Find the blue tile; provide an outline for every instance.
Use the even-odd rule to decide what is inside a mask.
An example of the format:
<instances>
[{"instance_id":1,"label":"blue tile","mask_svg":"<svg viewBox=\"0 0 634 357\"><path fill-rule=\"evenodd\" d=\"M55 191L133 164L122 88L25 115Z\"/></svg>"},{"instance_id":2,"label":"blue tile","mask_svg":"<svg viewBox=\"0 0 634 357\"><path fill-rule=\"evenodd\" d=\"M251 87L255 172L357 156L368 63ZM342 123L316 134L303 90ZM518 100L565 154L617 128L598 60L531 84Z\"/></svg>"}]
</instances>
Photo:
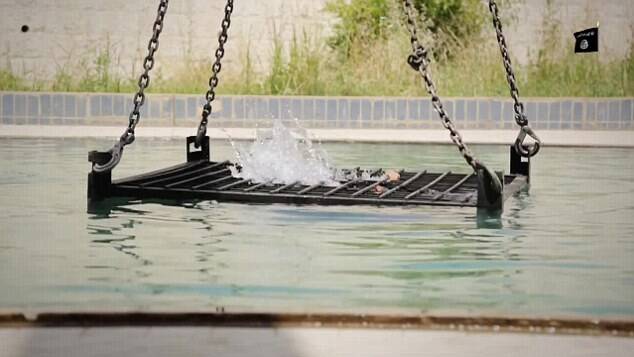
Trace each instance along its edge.
<instances>
[{"instance_id":1,"label":"blue tile","mask_svg":"<svg viewBox=\"0 0 634 357\"><path fill-rule=\"evenodd\" d=\"M280 99L276 97L272 97L268 99L269 113L270 113L272 118L281 118L280 111Z\"/></svg>"},{"instance_id":2,"label":"blue tile","mask_svg":"<svg viewBox=\"0 0 634 357\"><path fill-rule=\"evenodd\" d=\"M350 104L350 114L349 116L351 121L357 121L360 119L361 113L361 103L359 99L350 99L349 106Z\"/></svg>"},{"instance_id":3,"label":"blue tile","mask_svg":"<svg viewBox=\"0 0 634 357\"><path fill-rule=\"evenodd\" d=\"M502 118L504 122L510 122L514 121L514 111L513 104L510 102L505 102L504 101L503 106Z\"/></svg>"},{"instance_id":4,"label":"blue tile","mask_svg":"<svg viewBox=\"0 0 634 357\"><path fill-rule=\"evenodd\" d=\"M539 122L547 122L548 120L549 107L548 103L543 102L539 102L537 108L538 113L536 119Z\"/></svg>"},{"instance_id":5,"label":"blue tile","mask_svg":"<svg viewBox=\"0 0 634 357\"><path fill-rule=\"evenodd\" d=\"M50 115L51 111L51 100L50 95L46 94L41 94L43 95L39 95L40 108L39 111L39 116L43 117L47 117Z\"/></svg>"},{"instance_id":6,"label":"blue tile","mask_svg":"<svg viewBox=\"0 0 634 357\"><path fill-rule=\"evenodd\" d=\"M490 104L488 100L478 100L478 120L481 122L491 120L490 108Z\"/></svg>"},{"instance_id":7,"label":"blue tile","mask_svg":"<svg viewBox=\"0 0 634 357\"><path fill-rule=\"evenodd\" d=\"M161 114L160 118L173 118L173 102L172 98L162 98L161 103Z\"/></svg>"},{"instance_id":8,"label":"blue tile","mask_svg":"<svg viewBox=\"0 0 634 357\"><path fill-rule=\"evenodd\" d=\"M186 117L186 103L185 99L181 98L175 98L174 101L174 118L178 119L182 119Z\"/></svg>"},{"instance_id":9,"label":"blue tile","mask_svg":"<svg viewBox=\"0 0 634 357\"><path fill-rule=\"evenodd\" d=\"M621 102L621 121L624 122L628 122L632 120L632 101L630 100L626 100Z\"/></svg>"},{"instance_id":10,"label":"blue tile","mask_svg":"<svg viewBox=\"0 0 634 357\"><path fill-rule=\"evenodd\" d=\"M561 107L560 102L554 102L550 103L550 111L549 120L548 118L549 123L560 122L561 116Z\"/></svg>"},{"instance_id":11,"label":"blue tile","mask_svg":"<svg viewBox=\"0 0 634 357\"><path fill-rule=\"evenodd\" d=\"M95 95L91 95L90 98L90 113L91 117L95 117L100 115L101 111L101 106L100 97ZM43 97L41 98L42 102L42 111L44 115L45 109L45 98Z\"/></svg>"},{"instance_id":12,"label":"blue tile","mask_svg":"<svg viewBox=\"0 0 634 357\"><path fill-rule=\"evenodd\" d=\"M337 101L333 99L328 99L326 102L326 111L327 120L332 121L336 121L337 119Z\"/></svg>"},{"instance_id":13,"label":"blue tile","mask_svg":"<svg viewBox=\"0 0 634 357\"><path fill-rule=\"evenodd\" d=\"M474 100L470 100L466 101L466 120L471 121L476 121L477 119L477 102Z\"/></svg>"},{"instance_id":14,"label":"blue tile","mask_svg":"<svg viewBox=\"0 0 634 357\"><path fill-rule=\"evenodd\" d=\"M256 102L255 98L251 97L247 97L246 99L245 97L245 119L256 119L257 117Z\"/></svg>"},{"instance_id":15,"label":"blue tile","mask_svg":"<svg viewBox=\"0 0 634 357\"><path fill-rule=\"evenodd\" d=\"M561 123L558 121L550 121L548 124L548 129L561 129Z\"/></svg>"},{"instance_id":16,"label":"blue tile","mask_svg":"<svg viewBox=\"0 0 634 357\"><path fill-rule=\"evenodd\" d=\"M572 102L570 101L563 101L561 104L561 118L562 122L570 122L572 119Z\"/></svg>"},{"instance_id":17,"label":"blue tile","mask_svg":"<svg viewBox=\"0 0 634 357\"><path fill-rule=\"evenodd\" d=\"M525 112L529 123L536 121L537 121L537 103L533 102L527 102L525 105Z\"/></svg>"},{"instance_id":18,"label":"blue tile","mask_svg":"<svg viewBox=\"0 0 634 357\"><path fill-rule=\"evenodd\" d=\"M238 97L233 99L233 118L235 119L239 119L241 120L245 118L245 115L244 100L242 97Z\"/></svg>"},{"instance_id":19,"label":"blue tile","mask_svg":"<svg viewBox=\"0 0 634 357\"><path fill-rule=\"evenodd\" d=\"M21 94L18 94L14 96L14 115L17 116L25 116L26 114L26 99L25 95Z\"/></svg>"},{"instance_id":20,"label":"blue tile","mask_svg":"<svg viewBox=\"0 0 634 357\"><path fill-rule=\"evenodd\" d=\"M27 98L27 105L26 103L28 116L32 117L36 117L39 116L39 97L35 95L29 95Z\"/></svg>"},{"instance_id":21,"label":"blue tile","mask_svg":"<svg viewBox=\"0 0 634 357\"><path fill-rule=\"evenodd\" d=\"M396 105L396 116L398 120L405 120L407 116L407 101L405 100L397 100Z\"/></svg>"},{"instance_id":22,"label":"blue tile","mask_svg":"<svg viewBox=\"0 0 634 357\"><path fill-rule=\"evenodd\" d=\"M361 102L361 115L360 119L363 121L368 121L372 119L372 104L370 100L366 99L362 99Z\"/></svg>"},{"instance_id":23,"label":"blue tile","mask_svg":"<svg viewBox=\"0 0 634 357\"><path fill-rule=\"evenodd\" d=\"M161 104L159 99L157 98L153 98L153 99L149 104L150 113L149 117L154 118L160 118L161 116ZM126 112L128 112L127 109Z\"/></svg>"},{"instance_id":24,"label":"blue tile","mask_svg":"<svg viewBox=\"0 0 634 357\"><path fill-rule=\"evenodd\" d=\"M608 116L607 103L603 101L597 103L597 108L596 115L597 121L602 122L608 121L607 120Z\"/></svg>"},{"instance_id":25,"label":"blue tile","mask_svg":"<svg viewBox=\"0 0 634 357\"><path fill-rule=\"evenodd\" d=\"M464 100L456 100L455 103L455 111L454 115L455 119L461 121L465 120L465 105Z\"/></svg>"},{"instance_id":26,"label":"blue tile","mask_svg":"<svg viewBox=\"0 0 634 357\"><path fill-rule=\"evenodd\" d=\"M150 98L146 96L145 102L143 106L141 107L140 112L140 116L144 118L149 118L149 107L151 106L151 102L152 102L156 99L150 99ZM132 102L129 103L131 103L130 107L132 107ZM130 108L130 112L132 109L133 108Z\"/></svg>"},{"instance_id":27,"label":"blue tile","mask_svg":"<svg viewBox=\"0 0 634 357\"><path fill-rule=\"evenodd\" d=\"M52 96L52 116L58 117L62 117L64 114L64 97L61 95L57 94Z\"/></svg>"},{"instance_id":28,"label":"blue tile","mask_svg":"<svg viewBox=\"0 0 634 357\"><path fill-rule=\"evenodd\" d=\"M113 107L113 103L112 96L110 95L100 95L101 101L101 115L106 116L112 116L113 114L113 110L112 112Z\"/></svg>"},{"instance_id":29,"label":"blue tile","mask_svg":"<svg viewBox=\"0 0 634 357\"><path fill-rule=\"evenodd\" d=\"M315 102L315 111L314 118L317 120L325 120L326 118L326 104L324 99L316 99Z\"/></svg>"},{"instance_id":30,"label":"blue tile","mask_svg":"<svg viewBox=\"0 0 634 357\"><path fill-rule=\"evenodd\" d=\"M187 98L186 99L186 114L187 118L196 118L198 115L197 97L189 97ZM152 110L149 111L152 112Z\"/></svg>"},{"instance_id":31,"label":"blue tile","mask_svg":"<svg viewBox=\"0 0 634 357\"><path fill-rule=\"evenodd\" d=\"M2 97L2 109L3 117L12 117L14 113L13 100L14 102L14 95L12 94L4 94Z\"/></svg>"},{"instance_id":32,"label":"blue tile","mask_svg":"<svg viewBox=\"0 0 634 357\"><path fill-rule=\"evenodd\" d=\"M295 98L291 100L291 115L292 119L298 119L301 117L302 109L302 100L297 98Z\"/></svg>"},{"instance_id":33,"label":"blue tile","mask_svg":"<svg viewBox=\"0 0 634 357\"><path fill-rule=\"evenodd\" d=\"M264 98L256 98L256 115L258 119L270 119L270 117L268 107L268 101Z\"/></svg>"},{"instance_id":34,"label":"blue tile","mask_svg":"<svg viewBox=\"0 0 634 357\"><path fill-rule=\"evenodd\" d=\"M452 100L449 100L443 103L443 107L449 118L453 118L454 116L454 104Z\"/></svg>"},{"instance_id":35,"label":"blue tile","mask_svg":"<svg viewBox=\"0 0 634 357\"><path fill-rule=\"evenodd\" d=\"M75 95L65 95L64 98L64 116L67 118L72 117L76 117L76 99Z\"/></svg>"},{"instance_id":36,"label":"blue tile","mask_svg":"<svg viewBox=\"0 0 634 357\"><path fill-rule=\"evenodd\" d=\"M431 120L432 118L431 102L429 99L425 98L426 99L422 99L417 103L419 104L420 116L419 118L422 120Z\"/></svg>"},{"instance_id":37,"label":"blue tile","mask_svg":"<svg viewBox=\"0 0 634 357\"><path fill-rule=\"evenodd\" d=\"M131 113L133 108L133 104L132 99L131 99L128 97L124 97L124 115L129 117L130 113ZM149 107L150 107L152 103L156 102L156 100L153 100L148 103L144 104Z\"/></svg>"},{"instance_id":38,"label":"blue tile","mask_svg":"<svg viewBox=\"0 0 634 357\"><path fill-rule=\"evenodd\" d=\"M282 98L280 101L280 114L282 119L287 120L291 119L291 103L289 98Z\"/></svg>"},{"instance_id":39,"label":"blue tile","mask_svg":"<svg viewBox=\"0 0 634 357\"><path fill-rule=\"evenodd\" d=\"M87 110L86 105L87 103L87 99L85 95L81 95L77 97L77 117L82 118L82 119L86 117Z\"/></svg>"},{"instance_id":40,"label":"blue tile","mask_svg":"<svg viewBox=\"0 0 634 357\"><path fill-rule=\"evenodd\" d=\"M618 101L611 101L609 104L609 121L614 122L618 121L620 117L620 106Z\"/></svg>"},{"instance_id":41,"label":"blue tile","mask_svg":"<svg viewBox=\"0 0 634 357\"><path fill-rule=\"evenodd\" d=\"M533 126L534 129L548 129L548 123L544 121L537 121Z\"/></svg>"},{"instance_id":42,"label":"blue tile","mask_svg":"<svg viewBox=\"0 0 634 357\"><path fill-rule=\"evenodd\" d=\"M380 99L378 99L373 102L373 112L372 119L375 120L383 120L384 116L384 101Z\"/></svg>"},{"instance_id":43,"label":"blue tile","mask_svg":"<svg viewBox=\"0 0 634 357\"><path fill-rule=\"evenodd\" d=\"M224 119L231 119L233 114L233 99L230 97L221 97L220 100L222 104L222 110L220 114L220 116Z\"/></svg>"},{"instance_id":44,"label":"blue tile","mask_svg":"<svg viewBox=\"0 0 634 357\"><path fill-rule=\"evenodd\" d=\"M586 105L586 111L585 120L590 122L594 122L596 119L596 103L594 102L587 102Z\"/></svg>"},{"instance_id":45,"label":"blue tile","mask_svg":"<svg viewBox=\"0 0 634 357\"><path fill-rule=\"evenodd\" d=\"M408 100L408 119L413 120L417 120L420 118L419 105L419 101L417 100Z\"/></svg>"},{"instance_id":46,"label":"blue tile","mask_svg":"<svg viewBox=\"0 0 634 357\"><path fill-rule=\"evenodd\" d=\"M583 103L579 102L575 102L573 105L572 118L573 121L577 122L581 122L583 117Z\"/></svg>"},{"instance_id":47,"label":"blue tile","mask_svg":"<svg viewBox=\"0 0 634 357\"><path fill-rule=\"evenodd\" d=\"M113 112L115 116L123 116L124 114L125 109L124 98L122 95L115 95L113 99ZM147 103L143 104L147 106Z\"/></svg>"},{"instance_id":48,"label":"blue tile","mask_svg":"<svg viewBox=\"0 0 634 357\"><path fill-rule=\"evenodd\" d=\"M350 121L349 104L348 99L339 99L338 102L338 112L337 116L339 121Z\"/></svg>"},{"instance_id":49,"label":"blue tile","mask_svg":"<svg viewBox=\"0 0 634 357\"><path fill-rule=\"evenodd\" d=\"M385 103L385 119L389 120L393 120L396 119L396 104L394 100L386 100Z\"/></svg>"},{"instance_id":50,"label":"blue tile","mask_svg":"<svg viewBox=\"0 0 634 357\"><path fill-rule=\"evenodd\" d=\"M490 118L494 121L498 122L502 121L502 106L501 102L497 101L490 101Z\"/></svg>"},{"instance_id":51,"label":"blue tile","mask_svg":"<svg viewBox=\"0 0 634 357\"><path fill-rule=\"evenodd\" d=\"M314 107L315 107L314 103L314 99L310 98L305 98L307 99L303 99L303 109L301 118L304 120L312 120L315 116L315 112Z\"/></svg>"}]
</instances>

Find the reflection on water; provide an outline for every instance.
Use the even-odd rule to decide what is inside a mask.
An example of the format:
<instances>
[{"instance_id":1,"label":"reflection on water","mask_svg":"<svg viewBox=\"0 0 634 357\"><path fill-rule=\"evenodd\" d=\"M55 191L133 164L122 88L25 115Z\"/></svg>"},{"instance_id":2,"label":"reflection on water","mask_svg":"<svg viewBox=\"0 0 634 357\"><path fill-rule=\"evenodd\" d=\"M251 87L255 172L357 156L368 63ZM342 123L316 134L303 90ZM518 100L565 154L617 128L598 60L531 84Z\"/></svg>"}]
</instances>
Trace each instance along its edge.
<instances>
[{"instance_id":1,"label":"reflection on water","mask_svg":"<svg viewBox=\"0 0 634 357\"><path fill-rule=\"evenodd\" d=\"M470 208L432 207L331 207L276 205L246 205L205 201L110 201L95 207L86 215L85 176L89 167L85 159L86 151L108 144L94 141L19 140L0 140L3 162L0 177L0 280L0 308L23 310L205 310L386 312L390 311L471 313L476 314L634 316L634 221L633 151L613 149L574 149L583 160L570 161L571 149L546 148L534 163L532 187L507 201L504 213L480 211ZM467 171L459 156L449 146L336 144L325 146L338 167L352 166ZM120 177L178 163L183 155L181 141L139 141L115 173ZM492 168L507 166L506 147L478 147L477 152ZM213 155L218 159L231 158L231 148L223 143L213 143Z\"/></svg>"}]
</instances>

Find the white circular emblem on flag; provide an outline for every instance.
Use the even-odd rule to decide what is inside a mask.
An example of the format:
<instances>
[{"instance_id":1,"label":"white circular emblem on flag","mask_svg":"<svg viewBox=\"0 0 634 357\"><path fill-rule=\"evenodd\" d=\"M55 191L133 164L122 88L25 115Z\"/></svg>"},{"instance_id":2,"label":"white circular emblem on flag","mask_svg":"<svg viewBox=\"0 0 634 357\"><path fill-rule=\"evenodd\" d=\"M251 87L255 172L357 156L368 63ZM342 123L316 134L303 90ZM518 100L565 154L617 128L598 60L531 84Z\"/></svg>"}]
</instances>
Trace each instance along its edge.
<instances>
[{"instance_id":1,"label":"white circular emblem on flag","mask_svg":"<svg viewBox=\"0 0 634 357\"><path fill-rule=\"evenodd\" d=\"M588 41L584 39L580 43L580 47L582 50L586 50L589 46Z\"/></svg>"}]
</instances>

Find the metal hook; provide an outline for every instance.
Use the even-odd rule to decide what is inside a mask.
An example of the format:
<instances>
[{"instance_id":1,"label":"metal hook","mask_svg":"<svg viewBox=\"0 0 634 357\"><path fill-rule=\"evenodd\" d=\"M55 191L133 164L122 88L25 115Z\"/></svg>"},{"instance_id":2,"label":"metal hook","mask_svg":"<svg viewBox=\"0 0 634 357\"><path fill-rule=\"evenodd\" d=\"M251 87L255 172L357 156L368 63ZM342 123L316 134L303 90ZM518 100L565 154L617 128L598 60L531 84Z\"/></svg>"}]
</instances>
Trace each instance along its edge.
<instances>
[{"instance_id":1,"label":"metal hook","mask_svg":"<svg viewBox=\"0 0 634 357\"><path fill-rule=\"evenodd\" d=\"M119 141L110 149L107 152L111 154L111 158L109 161L102 165L95 163L93 164L92 171L100 173L110 171L117 166L121 159L123 151L123 146L121 141Z\"/></svg>"},{"instance_id":2,"label":"metal hook","mask_svg":"<svg viewBox=\"0 0 634 357\"><path fill-rule=\"evenodd\" d=\"M521 127L520 132L519 132L514 145L516 152L520 155L524 157L531 157L535 155L539 152L541 145L541 141L531 128L527 125ZM531 137L535 142L533 145L524 145L523 143L527 135Z\"/></svg>"}]
</instances>

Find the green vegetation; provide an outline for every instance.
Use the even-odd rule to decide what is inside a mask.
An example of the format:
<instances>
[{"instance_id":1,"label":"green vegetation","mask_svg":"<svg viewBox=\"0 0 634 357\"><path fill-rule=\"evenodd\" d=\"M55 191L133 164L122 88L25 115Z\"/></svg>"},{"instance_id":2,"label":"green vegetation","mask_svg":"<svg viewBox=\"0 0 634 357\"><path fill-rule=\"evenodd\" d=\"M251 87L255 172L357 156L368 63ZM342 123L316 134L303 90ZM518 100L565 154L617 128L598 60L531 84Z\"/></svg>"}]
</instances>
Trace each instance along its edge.
<instances>
[{"instance_id":1,"label":"green vegetation","mask_svg":"<svg viewBox=\"0 0 634 357\"><path fill-rule=\"evenodd\" d=\"M420 78L405 62L411 50L399 0L332 0L325 9L338 19L331 37L325 39L305 33L296 34L286 46L280 38L273 40L268 68L256 70L249 46L245 46L239 62L223 68L218 91L225 94L333 95L364 96L380 95L395 96L426 95ZM421 40L432 50L433 60L431 70L440 94L444 96L508 96L508 91L500 56L487 7L479 0L413 0L420 13ZM634 96L634 46L625 59L601 63L597 54L574 55L567 44L560 43L557 21L550 15L544 21L544 45L531 64L520 66L514 61L521 96ZM35 81L8 69L0 70L0 90L37 90L107 92L132 92L136 90L136 75L123 76L114 69L118 67L115 54L109 47L96 52L96 59L63 65L49 81ZM160 69L153 74L149 91L167 93L203 93L207 90L212 60L202 61L186 60L177 67L165 66L161 69L171 75L165 76ZM508 21L509 12L507 6L512 0L502 1L502 14Z\"/></svg>"}]
</instances>

